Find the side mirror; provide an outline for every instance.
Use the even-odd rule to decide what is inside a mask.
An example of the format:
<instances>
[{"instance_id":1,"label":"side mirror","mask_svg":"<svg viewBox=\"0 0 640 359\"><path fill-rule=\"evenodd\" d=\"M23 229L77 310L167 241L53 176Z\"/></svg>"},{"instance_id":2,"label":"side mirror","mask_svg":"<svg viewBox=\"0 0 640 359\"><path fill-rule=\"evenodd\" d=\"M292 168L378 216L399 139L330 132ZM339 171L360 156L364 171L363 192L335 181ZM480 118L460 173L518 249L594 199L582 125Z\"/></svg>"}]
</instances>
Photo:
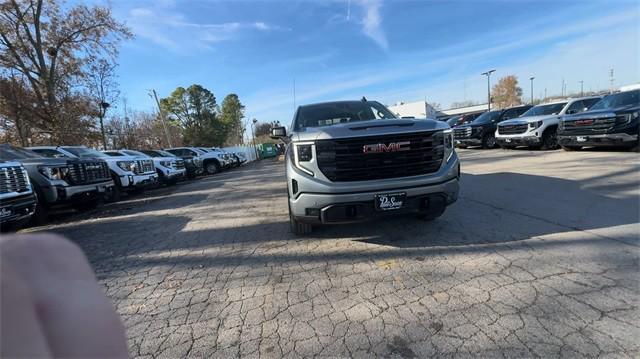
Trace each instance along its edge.
<instances>
[{"instance_id":1,"label":"side mirror","mask_svg":"<svg viewBox=\"0 0 640 359\"><path fill-rule=\"evenodd\" d=\"M286 128L284 127L273 127L271 131L271 138L276 139L281 139L285 137L286 137Z\"/></svg>"}]
</instances>

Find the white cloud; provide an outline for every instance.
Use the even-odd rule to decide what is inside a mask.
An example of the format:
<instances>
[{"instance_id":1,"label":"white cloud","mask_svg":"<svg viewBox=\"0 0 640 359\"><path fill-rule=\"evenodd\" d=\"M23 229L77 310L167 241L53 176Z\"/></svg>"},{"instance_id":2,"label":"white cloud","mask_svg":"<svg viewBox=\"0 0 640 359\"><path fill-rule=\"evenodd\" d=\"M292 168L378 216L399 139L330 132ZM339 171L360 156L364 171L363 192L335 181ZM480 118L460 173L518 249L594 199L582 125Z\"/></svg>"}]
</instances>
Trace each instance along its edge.
<instances>
[{"instance_id":1,"label":"white cloud","mask_svg":"<svg viewBox=\"0 0 640 359\"><path fill-rule=\"evenodd\" d=\"M252 31L266 32L280 30L287 31L291 29L260 22L197 23L188 21L185 15L177 11L172 2L168 2L168 7L159 6L154 8L146 7L133 8L129 12L127 21L135 35L149 40L168 49L176 51L183 51L195 48L210 49L211 44L234 39L243 31Z\"/></svg>"},{"instance_id":2,"label":"white cloud","mask_svg":"<svg viewBox=\"0 0 640 359\"><path fill-rule=\"evenodd\" d=\"M384 50L388 50L389 45L385 34L381 27L382 17L380 13L380 9L382 5L382 0L359 0L355 3L360 6L364 13L363 19L361 20L362 30L363 33L374 41ZM350 16L349 14L347 20Z\"/></svg>"}]
</instances>

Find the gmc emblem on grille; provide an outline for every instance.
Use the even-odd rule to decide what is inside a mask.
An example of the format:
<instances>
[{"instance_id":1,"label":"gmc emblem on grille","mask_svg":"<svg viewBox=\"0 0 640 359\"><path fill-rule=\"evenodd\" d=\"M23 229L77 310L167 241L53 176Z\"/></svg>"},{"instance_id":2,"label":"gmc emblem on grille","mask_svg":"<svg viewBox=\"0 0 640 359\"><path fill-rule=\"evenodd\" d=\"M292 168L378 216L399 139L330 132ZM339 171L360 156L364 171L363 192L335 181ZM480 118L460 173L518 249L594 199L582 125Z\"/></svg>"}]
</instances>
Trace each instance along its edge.
<instances>
[{"instance_id":1,"label":"gmc emblem on grille","mask_svg":"<svg viewBox=\"0 0 640 359\"><path fill-rule=\"evenodd\" d=\"M588 125L593 123L595 121L591 119L586 119L584 120L576 120L575 123L577 125Z\"/></svg>"},{"instance_id":2,"label":"gmc emblem on grille","mask_svg":"<svg viewBox=\"0 0 640 359\"><path fill-rule=\"evenodd\" d=\"M363 153L377 153L392 152L405 151L409 150L410 141L403 141L401 142L394 142L387 144L382 143L372 144L368 144L363 146Z\"/></svg>"}]
</instances>

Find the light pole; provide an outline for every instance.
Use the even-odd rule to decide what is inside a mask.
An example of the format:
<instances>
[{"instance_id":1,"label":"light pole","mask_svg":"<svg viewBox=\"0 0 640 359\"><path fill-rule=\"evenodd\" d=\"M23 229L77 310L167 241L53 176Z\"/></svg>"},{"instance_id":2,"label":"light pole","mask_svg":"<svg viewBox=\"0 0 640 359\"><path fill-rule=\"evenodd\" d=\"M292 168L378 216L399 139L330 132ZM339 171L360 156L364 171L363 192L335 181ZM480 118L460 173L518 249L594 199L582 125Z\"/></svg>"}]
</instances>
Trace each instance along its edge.
<instances>
[{"instance_id":1,"label":"light pole","mask_svg":"<svg viewBox=\"0 0 640 359\"><path fill-rule=\"evenodd\" d=\"M110 107L110 104L106 102L102 101L101 103L100 101L100 118L99 116L100 122L101 134L102 136L103 150L107 150L107 145L105 131L103 119L106 114L107 108Z\"/></svg>"},{"instance_id":2,"label":"light pole","mask_svg":"<svg viewBox=\"0 0 640 359\"><path fill-rule=\"evenodd\" d=\"M255 131L256 131L255 127L258 121L258 120L254 118L252 121L252 132L253 144L255 155L255 159L258 160L258 153L255 141Z\"/></svg>"},{"instance_id":3,"label":"light pole","mask_svg":"<svg viewBox=\"0 0 640 359\"><path fill-rule=\"evenodd\" d=\"M491 73L495 72L497 70L493 69L486 72L480 74L482 75L486 75L487 77L487 86L488 94L487 92L488 100L488 111L492 110L491 109L491 103L490 84L490 77Z\"/></svg>"},{"instance_id":4,"label":"light pole","mask_svg":"<svg viewBox=\"0 0 640 359\"><path fill-rule=\"evenodd\" d=\"M585 81L581 80L579 82L581 86L581 90L580 93L582 97L583 95L583 82Z\"/></svg>"},{"instance_id":5,"label":"light pole","mask_svg":"<svg viewBox=\"0 0 640 359\"><path fill-rule=\"evenodd\" d=\"M530 77L531 85L531 104L533 104L533 80L536 78L534 77Z\"/></svg>"}]
</instances>

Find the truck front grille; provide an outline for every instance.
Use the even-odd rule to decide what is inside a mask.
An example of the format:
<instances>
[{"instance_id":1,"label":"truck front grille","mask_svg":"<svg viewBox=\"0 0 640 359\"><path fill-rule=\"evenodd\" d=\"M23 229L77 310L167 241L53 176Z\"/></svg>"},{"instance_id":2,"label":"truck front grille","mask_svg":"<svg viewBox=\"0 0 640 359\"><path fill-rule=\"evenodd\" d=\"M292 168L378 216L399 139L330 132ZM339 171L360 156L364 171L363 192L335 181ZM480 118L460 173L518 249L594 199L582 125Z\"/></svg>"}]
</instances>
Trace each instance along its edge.
<instances>
[{"instance_id":1,"label":"truck front grille","mask_svg":"<svg viewBox=\"0 0 640 359\"><path fill-rule=\"evenodd\" d=\"M8 167L4 167L0 168L0 194L13 193L18 193L29 192L31 189L26 171L20 166L12 166Z\"/></svg>"},{"instance_id":2,"label":"truck front grille","mask_svg":"<svg viewBox=\"0 0 640 359\"><path fill-rule=\"evenodd\" d=\"M564 132L568 132L585 133L585 134L592 133L606 132L614 126L616 122L616 117L608 117L606 118L600 118L594 119L582 118L575 120L563 121Z\"/></svg>"},{"instance_id":3,"label":"truck front grille","mask_svg":"<svg viewBox=\"0 0 640 359\"><path fill-rule=\"evenodd\" d=\"M472 132L472 128L470 127L457 127L453 129L454 140L455 139L466 139L471 137Z\"/></svg>"},{"instance_id":4,"label":"truck front grille","mask_svg":"<svg viewBox=\"0 0 640 359\"><path fill-rule=\"evenodd\" d=\"M316 151L318 167L329 180L338 182L349 181L358 181L405 177L433 173L439 169L444 156L443 133L439 132L427 132L353 138L348 139L322 140L316 142ZM363 149L365 145L383 144L388 147L390 143L398 143L409 141L409 145L403 147L408 149L395 152L364 153Z\"/></svg>"},{"instance_id":5,"label":"truck front grille","mask_svg":"<svg viewBox=\"0 0 640 359\"><path fill-rule=\"evenodd\" d=\"M498 134L505 135L517 134L521 134L526 132L528 127L528 124L524 123L526 124L500 125L498 127Z\"/></svg>"},{"instance_id":6,"label":"truck front grille","mask_svg":"<svg viewBox=\"0 0 640 359\"><path fill-rule=\"evenodd\" d=\"M185 164L184 160L180 159L177 159L175 162L174 168L178 170L183 169L185 168Z\"/></svg>"},{"instance_id":7,"label":"truck front grille","mask_svg":"<svg viewBox=\"0 0 640 359\"><path fill-rule=\"evenodd\" d=\"M138 159L137 164L140 174L144 174L152 172L155 172L155 167L152 160L139 160Z\"/></svg>"},{"instance_id":8,"label":"truck front grille","mask_svg":"<svg viewBox=\"0 0 640 359\"><path fill-rule=\"evenodd\" d=\"M106 181L111 178L107 163L103 162L76 162L68 164L69 170L69 182L74 185L80 185Z\"/></svg>"}]
</instances>

